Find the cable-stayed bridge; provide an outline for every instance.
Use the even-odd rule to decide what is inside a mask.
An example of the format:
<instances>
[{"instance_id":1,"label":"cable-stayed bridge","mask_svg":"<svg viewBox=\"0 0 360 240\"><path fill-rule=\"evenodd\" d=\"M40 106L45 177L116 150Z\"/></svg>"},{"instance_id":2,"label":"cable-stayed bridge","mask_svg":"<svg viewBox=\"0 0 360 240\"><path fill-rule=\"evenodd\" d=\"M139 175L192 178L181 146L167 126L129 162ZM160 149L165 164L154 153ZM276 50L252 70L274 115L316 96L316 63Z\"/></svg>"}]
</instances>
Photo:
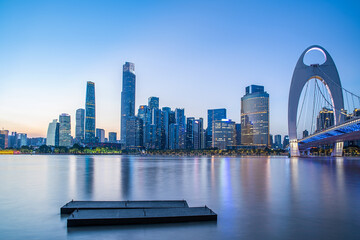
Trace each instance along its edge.
<instances>
[{"instance_id":1,"label":"cable-stayed bridge","mask_svg":"<svg viewBox=\"0 0 360 240\"><path fill-rule=\"evenodd\" d=\"M324 145L333 145L333 149L332 156L342 156L344 141L360 140L360 96L357 95L342 87L337 69L333 60L327 51L320 46L315 45L306 49L300 57L296 65L293 75L290 89L288 107L288 122L290 146L290 156L300 156L300 152L308 150L309 148ZM312 50L320 51L324 56L325 61L321 64L312 64L308 65L304 63L304 57ZM300 129L305 131L299 133Z\"/></svg>"}]
</instances>

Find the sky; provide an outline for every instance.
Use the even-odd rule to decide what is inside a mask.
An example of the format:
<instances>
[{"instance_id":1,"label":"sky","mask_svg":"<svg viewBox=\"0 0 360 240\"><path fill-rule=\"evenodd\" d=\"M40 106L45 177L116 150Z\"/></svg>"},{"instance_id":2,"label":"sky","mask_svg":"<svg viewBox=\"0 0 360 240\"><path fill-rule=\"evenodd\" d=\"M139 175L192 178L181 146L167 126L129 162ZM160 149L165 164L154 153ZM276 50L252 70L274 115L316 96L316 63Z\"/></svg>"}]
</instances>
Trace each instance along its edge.
<instances>
[{"instance_id":1,"label":"sky","mask_svg":"<svg viewBox=\"0 0 360 240\"><path fill-rule=\"evenodd\" d=\"M245 92L245 87L252 84L263 85L270 96L270 134L287 134L287 103L292 74L296 63L301 54L307 47L316 44L325 48L335 61L344 88L360 94L359 60L360 52L360 1L255 1L214 1L210 0L204 1L109 1L105 0L79 1L42 1L0 0L0 128L25 133L32 137L46 137L48 124L62 113L69 113L72 118L72 132L74 136L76 109L85 107L86 81L95 81L96 97L96 127L105 129L106 135L110 131L120 132L120 107L122 80L122 65L127 61L135 63L136 79L136 107L147 103L148 96L160 97L160 107L185 108L186 117L203 117L207 123L207 109L226 108L229 119L240 122L240 101Z\"/></svg>"}]
</instances>

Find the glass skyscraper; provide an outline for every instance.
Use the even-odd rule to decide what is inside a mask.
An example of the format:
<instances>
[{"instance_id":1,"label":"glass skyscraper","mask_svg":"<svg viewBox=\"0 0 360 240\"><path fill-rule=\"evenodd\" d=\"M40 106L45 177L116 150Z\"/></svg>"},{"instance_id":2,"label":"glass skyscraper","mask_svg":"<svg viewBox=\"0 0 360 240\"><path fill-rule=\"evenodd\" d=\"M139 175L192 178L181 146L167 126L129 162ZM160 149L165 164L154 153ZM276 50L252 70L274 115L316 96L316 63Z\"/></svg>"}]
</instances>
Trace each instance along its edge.
<instances>
[{"instance_id":1,"label":"glass skyscraper","mask_svg":"<svg viewBox=\"0 0 360 240\"><path fill-rule=\"evenodd\" d=\"M96 127L95 122L95 94L95 83L90 81L87 82L86 100L85 115L86 113L85 120L85 142L90 143L96 142L95 141L95 131Z\"/></svg>"},{"instance_id":2,"label":"glass skyscraper","mask_svg":"<svg viewBox=\"0 0 360 240\"><path fill-rule=\"evenodd\" d=\"M159 109L159 98L157 97L149 97L148 100L148 107L151 109Z\"/></svg>"},{"instance_id":3,"label":"glass skyscraper","mask_svg":"<svg viewBox=\"0 0 360 240\"><path fill-rule=\"evenodd\" d=\"M103 129L97 128L96 131L96 138L98 142L103 143L105 142L105 130Z\"/></svg>"},{"instance_id":4,"label":"glass skyscraper","mask_svg":"<svg viewBox=\"0 0 360 240\"><path fill-rule=\"evenodd\" d=\"M269 146L269 94L264 91L264 86L252 85L247 87L246 88L246 93L241 99L241 144L244 145L258 147L265 147Z\"/></svg>"},{"instance_id":5,"label":"glass skyscraper","mask_svg":"<svg viewBox=\"0 0 360 240\"><path fill-rule=\"evenodd\" d=\"M122 84L121 103L121 141L124 143L126 140L126 122L128 117L131 117L135 115L135 85L136 81L135 68L134 64L129 62L126 62L123 66L123 80Z\"/></svg>"},{"instance_id":6,"label":"glass skyscraper","mask_svg":"<svg viewBox=\"0 0 360 240\"><path fill-rule=\"evenodd\" d=\"M212 138L212 147L224 150L229 146L234 146L236 142L235 136L236 138L235 122L234 122L229 119L223 119L221 120L214 120L213 122L213 126L212 133L213 131Z\"/></svg>"},{"instance_id":7,"label":"glass skyscraper","mask_svg":"<svg viewBox=\"0 0 360 240\"><path fill-rule=\"evenodd\" d=\"M213 123L215 120L219 120L226 119L226 109L224 108L220 108L222 109L209 109L208 112L208 123L206 135L207 139L207 147L211 147L212 145L212 133Z\"/></svg>"},{"instance_id":8,"label":"glass skyscraper","mask_svg":"<svg viewBox=\"0 0 360 240\"><path fill-rule=\"evenodd\" d=\"M59 116L59 123L60 121L59 130L59 146L70 147L72 143L71 132L71 124L70 115L65 113L64 113Z\"/></svg>"},{"instance_id":9,"label":"glass skyscraper","mask_svg":"<svg viewBox=\"0 0 360 240\"><path fill-rule=\"evenodd\" d=\"M49 123L47 134L46 145L51 146L59 146L59 124L56 118L53 122ZM16 136L16 133L15 134Z\"/></svg>"},{"instance_id":10,"label":"glass skyscraper","mask_svg":"<svg viewBox=\"0 0 360 240\"><path fill-rule=\"evenodd\" d=\"M76 114L76 121L75 138L76 142L81 142L84 140L85 126L85 109L77 109Z\"/></svg>"},{"instance_id":11,"label":"glass skyscraper","mask_svg":"<svg viewBox=\"0 0 360 240\"><path fill-rule=\"evenodd\" d=\"M176 123L178 126L178 136L177 149L185 149L185 140L186 136L185 123L185 116L183 107L182 109L177 108L176 110L175 108L175 117Z\"/></svg>"}]
</instances>

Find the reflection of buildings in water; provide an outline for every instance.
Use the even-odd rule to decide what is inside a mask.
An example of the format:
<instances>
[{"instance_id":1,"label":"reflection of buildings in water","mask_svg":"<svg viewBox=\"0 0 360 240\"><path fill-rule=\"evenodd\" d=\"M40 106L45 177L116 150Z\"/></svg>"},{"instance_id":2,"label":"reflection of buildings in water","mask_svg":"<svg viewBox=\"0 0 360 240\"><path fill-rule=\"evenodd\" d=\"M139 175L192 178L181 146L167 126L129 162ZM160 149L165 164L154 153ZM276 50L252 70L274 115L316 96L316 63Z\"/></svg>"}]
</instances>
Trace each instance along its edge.
<instances>
[{"instance_id":1,"label":"reflection of buildings in water","mask_svg":"<svg viewBox=\"0 0 360 240\"><path fill-rule=\"evenodd\" d=\"M77 166L78 170L83 171L78 174L78 176L84 179L84 191L87 196L87 198L92 199L93 195L94 185L95 180L94 177L94 161L95 161L93 156L85 156L85 158L82 162L82 158L80 161L77 161L78 167ZM83 164L85 166L80 166Z\"/></svg>"},{"instance_id":2,"label":"reflection of buildings in water","mask_svg":"<svg viewBox=\"0 0 360 240\"><path fill-rule=\"evenodd\" d=\"M298 168L298 163L299 159L297 157L293 157L288 160L290 163L290 180L292 193L291 195L295 194L295 197L298 193L298 177L299 179L298 173L299 169Z\"/></svg>"},{"instance_id":3,"label":"reflection of buildings in water","mask_svg":"<svg viewBox=\"0 0 360 240\"><path fill-rule=\"evenodd\" d=\"M76 165L77 161L77 157L74 155L70 155L69 158L70 158L68 162L69 163L68 172L68 194L71 198L75 198L73 197L76 196L77 190L76 180L77 172Z\"/></svg>"},{"instance_id":4,"label":"reflection of buildings in water","mask_svg":"<svg viewBox=\"0 0 360 240\"><path fill-rule=\"evenodd\" d=\"M131 156L121 156L120 168L121 175L120 173L121 191L121 199L123 200L127 200L131 199L132 193L132 180L133 170L133 166L134 158L133 160Z\"/></svg>"}]
</instances>

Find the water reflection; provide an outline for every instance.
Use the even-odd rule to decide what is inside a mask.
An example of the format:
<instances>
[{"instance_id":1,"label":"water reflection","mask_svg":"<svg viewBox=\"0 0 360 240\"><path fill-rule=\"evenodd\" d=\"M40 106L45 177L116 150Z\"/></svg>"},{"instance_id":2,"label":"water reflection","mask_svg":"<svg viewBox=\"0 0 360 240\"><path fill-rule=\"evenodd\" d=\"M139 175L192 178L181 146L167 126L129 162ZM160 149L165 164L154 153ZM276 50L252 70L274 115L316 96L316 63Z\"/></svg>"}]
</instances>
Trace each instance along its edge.
<instances>
[{"instance_id":1,"label":"water reflection","mask_svg":"<svg viewBox=\"0 0 360 240\"><path fill-rule=\"evenodd\" d=\"M157 157L119 156L0 156L0 205L0 239L34 238L39 239L63 239L67 237L73 239L102 239L134 238L158 239L165 238L182 239L186 238L229 239L358 239L359 235L357 230L360 226L360 161L353 158L317 158L251 157L237 158L225 157ZM65 219L59 218L59 208L70 199L83 200L129 200L152 199L187 199L190 206L207 205L218 213L218 223L202 223L90 228L71 229L67 231Z\"/></svg>"}]
</instances>

